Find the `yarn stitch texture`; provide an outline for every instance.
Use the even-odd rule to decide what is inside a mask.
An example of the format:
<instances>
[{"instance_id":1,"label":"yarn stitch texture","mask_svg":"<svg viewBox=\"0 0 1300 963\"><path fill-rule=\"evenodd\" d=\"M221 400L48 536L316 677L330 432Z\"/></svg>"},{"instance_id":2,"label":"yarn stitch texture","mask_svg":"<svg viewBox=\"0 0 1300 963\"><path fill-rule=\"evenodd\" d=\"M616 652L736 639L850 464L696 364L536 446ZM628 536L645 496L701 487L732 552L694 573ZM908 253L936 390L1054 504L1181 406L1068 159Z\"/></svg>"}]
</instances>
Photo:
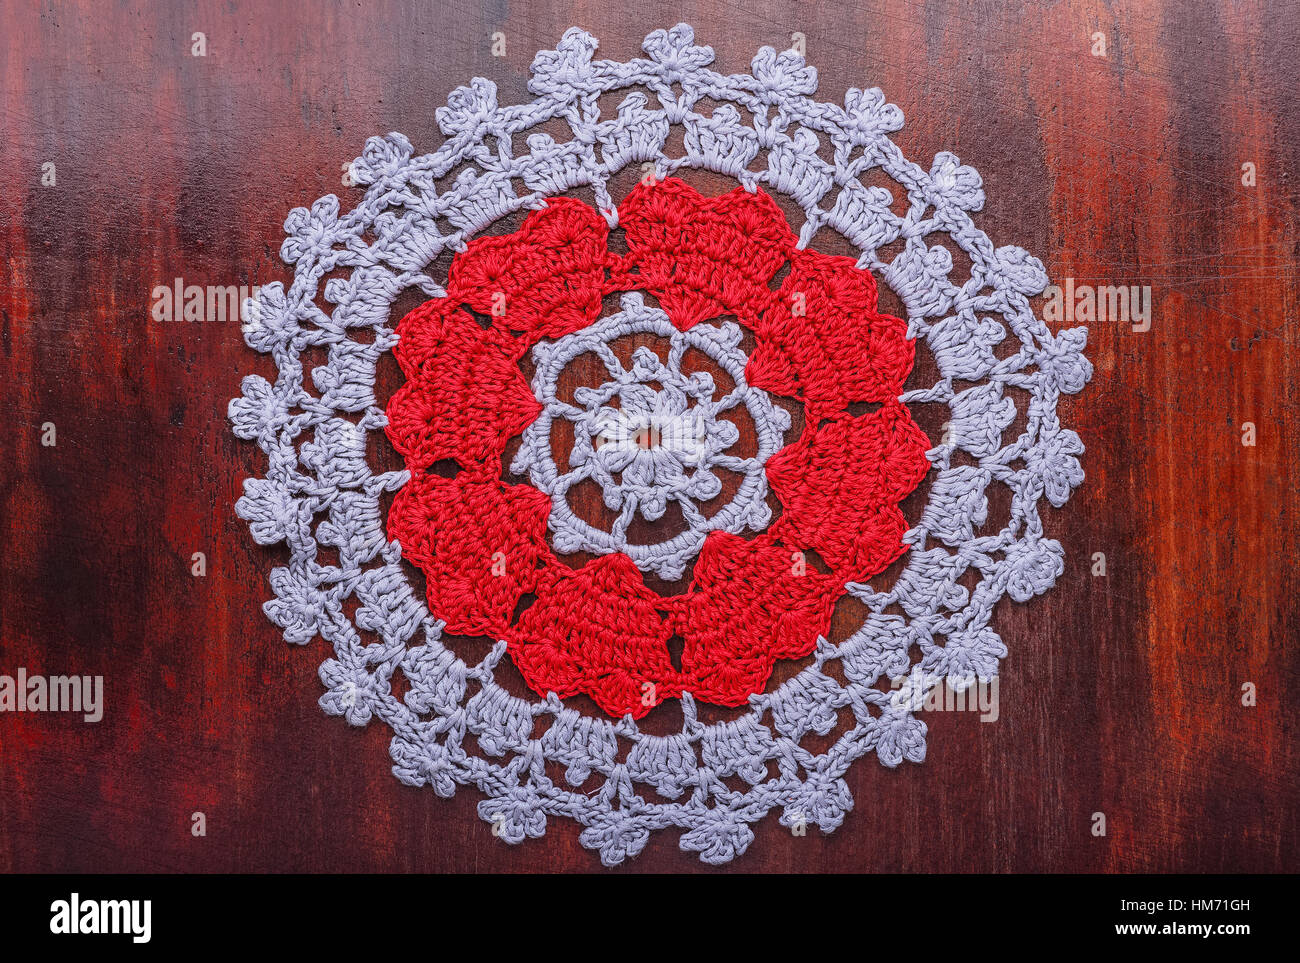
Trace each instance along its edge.
<instances>
[{"instance_id":1,"label":"yarn stitch texture","mask_svg":"<svg viewBox=\"0 0 1300 963\"><path fill-rule=\"evenodd\" d=\"M853 803L843 773L871 750L886 767L924 759L926 726L915 714L934 679L961 688L994 675L1006 649L989 619L1003 595L1021 603L1048 589L1063 570L1063 548L1042 531L1040 499L1059 507L1082 480L1080 439L1056 417L1058 396L1079 391L1091 376L1082 327L1052 334L1028 303L1048 281L1041 263L1018 247L995 247L970 219L985 200L979 175L946 151L926 170L906 160L888 136L902 127L902 114L876 90L849 90L843 106L815 101L816 72L794 53L761 49L748 74L720 75L686 24L647 36L644 59L595 61L596 39L576 28L534 60L526 105L499 105L494 85L480 78L455 92L435 115L447 142L421 156L400 133L371 139L351 170L366 196L346 215L332 194L289 214L281 255L295 269L292 285L268 284L247 310L246 341L277 363L276 381L250 375L228 411L236 432L268 453L267 475L247 480L236 509L260 544L288 543L289 563L273 569L266 612L292 644L323 638L334 650L321 666L323 710L361 726L377 717L392 728L393 771L401 781L449 796L462 784L483 792L478 812L509 843L542 835L551 816L581 822L581 841L610 866L639 854L653 831L678 827L681 847L716 865L745 852L756 821L777 807L781 824L837 829ZM881 412L937 403L951 410L944 436L925 452L934 477L925 509L897 539L907 550L903 572L886 592L869 587L880 560L863 561L855 529L826 532L835 582L869 610L861 628L838 646L814 633L811 666L768 692L753 674L747 713L707 726L683 686L681 732L665 736L642 732L631 712L613 720L567 707L556 686L538 700L517 699L493 679L510 643L507 632L484 660L469 664L441 642L450 614L427 607L398 564L421 550L385 530L402 526L398 503L417 503L443 479L411 468L456 434L465 488L508 436L526 433L517 461L535 486L509 496L507 517L535 519L513 531L512 550L543 552L547 517L560 547L598 541L554 510L562 472L544 442L526 432L539 416L571 420L595 440L610 384L628 387L633 418L677 407L695 385L670 363L652 379L647 356L561 409L545 373L547 356L603 340L616 325L673 325L669 339L714 331L719 369L734 370L734 334L718 320L731 287L658 298L662 311L631 298L614 318L599 320L562 285L523 340L515 305L506 311L496 356L469 343L486 336L444 317L427 328L441 339L421 358L419 336L391 327L390 305L413 286L440 306L461 297L426 271L443 250L473 259L475 234L513 211L578 212L565 192L588 188L606 225L630 229L637 191L616 206L607 184L621 168L651 163L657 184L639 197L686 195L670 178L677 169L700 168L734 177L749 205L771 193L790 198L806 216L788 253L791 264L821 259L808 245L826 227L853 244L864 285L874 272L907 309L906 337L925 344L941 375L933 386L880 395ZM794 506L810 481L781 490L778 453L763 450L763 471L733 515L663 551L634 560L611 532L592 573L628 584L646 570L671 575L695 553L693 584L713 544L756 544L737 531L765 525L754 498L761 481L775 485L800 548ZM627 472L614 448L589 468L614 503L653 515L672 492L712 490L697 455L660 445L661 464ZM812 348L806 333L756 348L743 369L745 389L793 394L803 402L810 427L820 404L833 406L830 428L854 425L849 394L823 398L800 374ZM387 415L374 398L375 362L394 347L409 380L462 416L400 422L396 395ZM425 431L403 471L376 473L366 460L367 434L386 430L398 440ZM987 535L989 485L1011 489L1010 520ZM670 289L667 265L684 252L650 247L640 272ZM703 462L723 456L726 432L701 411ZM534 394L515 366L533 334L538 372ZM574 663L542 659L538 683L560 683ZM863 183L876 168L906 192L903 214L888 189ZM487 385L497 392L492 419L473 418L474 399ZM760 446L774 443L779 414L755 417ZM948 244L970 259L970 278L955 284ZM507 609L486 585L474 619ZM714 625L719 647L737 641L735 622ZM665 153L672 126L683 129L683 156ZM558 119L573 133L560 142L538 126ZM859 390L866 382L827 379L826 392ZM800 744L811 733L835 738L823 752ZM321 347L329 360L306 370L302 353ZM379 508L384 492L398 492L387 521ZM1023 432L1004 440L1019 410L1026 416ZM907 676L901 692L883 692L880 682ZM863 350L854 334L836 343L839 351ZM611 116L603 95L628 91ZM634 389L661 384L660 401ZM465 298L502 287L467 286ZM410 688L396 694L398 671Z\"/></svg>"},{"instance_id":2,"label":"yarn stitch texture","mask_svg":"<svg viewBox=\"0 0 1300 963\"><path fill-rule=\"evenodd\" d=\"M807 656L829 628L832 608L849 582L863 582L901 555L906 524L897 503L926 475L928 441L898 398L914 357L904 321L877 313L875 281L850 258L799 250L779 208L762 189L707 198L672 178L636 187L615 213L630 250L621 258L608 252L606 222L593 208L570 198L551 198L513 234L475 240L450 265L447 296L428 302L399 322L397 356L409 381L388 406L389 434L412 474L389 514L389 535L427 576L428 602L451 632L505 639L508 653L534 692L589 695L610 714L641 717L663 701L686 693L713 704L740 705L765 686L776 659ZM587 477L600 482L607 507L620 512L608 534L574 517L567 489ZM634 546L624 535L635 514L660 520L670 501L679 505L689 530L663 542ZM601 358L613 381L576 390L573 404L558 399L555 384L568 362L589 352ZM717 415L744 403L758 427L757 457L727 456L740 428ZM610 342L634 332L669 340L666 362L643 344L625 369ZM524 425L524 444L512 468L529 470L534 487L501 483L504 442ZM550 449L556 414L581 426L563 476ZM675 581L698 552L688 591L663 599L646 587L636 566ZM797 441L780 447L791 418L762 389L799 398L808 421ZM687 347L723 364L718 373L734 382L723 394L707 371L681 373ZM710 518L699 507L719 497L724 486L714 468L744 474L741 490ZM621 314L597 322L606 295L635 288L654 296L665 309L648 309L639 290L625 295ZM733 316L756 334L757 347L746 364L739 325L705 320ZM538 364L532 395L514 361L529 350ZM579 550L599 555L575 573L555 555ZM673 665L667 645L674 634L684 643L680 669ZM769 527L768 480L784 511ZM427 470L443 459L462 469L450 479ZM805 551L814 551L832 570L824 575L806 565ZM528 593L537 600L512 624L520 599ZM871 413L849 414L856 404L878 406Z\"/></svg>"}]
</instances>

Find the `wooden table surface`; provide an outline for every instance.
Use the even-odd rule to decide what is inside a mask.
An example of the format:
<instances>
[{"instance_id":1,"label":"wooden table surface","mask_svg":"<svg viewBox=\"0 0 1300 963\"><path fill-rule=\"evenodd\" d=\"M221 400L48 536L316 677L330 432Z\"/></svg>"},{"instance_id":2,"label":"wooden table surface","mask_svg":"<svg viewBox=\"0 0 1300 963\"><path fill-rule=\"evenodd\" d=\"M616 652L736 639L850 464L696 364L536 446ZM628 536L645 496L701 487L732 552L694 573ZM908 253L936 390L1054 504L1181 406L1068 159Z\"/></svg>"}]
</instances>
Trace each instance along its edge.
<instances>
[{"instance_id":1,"label":"wooden table surface","mask_svg":"<svg viewBox=\"0 0 1300 963\"><path fill-rule=\"evenodd\" d=\"M241 341L236 321L156 322L149 311L157 284L250 285L289 277L277 254L287 211L332 191L355 203L339 174L370 134L401 129L419 149L437 143L434 109L474 75L495 80L503 103L525 100L528 63L573 24L593 32L605 57L635 57L648 30L688 20L724 70L745 70L759 45L787 48L798 31L830 101L850 87L880 86L909 119L896 141L919 164L948 149L982 173L989 199L977 222L997 244L1018 244L1042 258L1054 280L1152 287L1150 331L1112 322L1091 325L1092 385L1060 407L1087 447L1084 487L1045 524L1068 552L1056 589L1026 606L1002 601L995 618L1010 651L1001 674L1001 718L984 725L971 713L931 713L927 761L888 771L868 756L848 773L856 805L838 833L795 838L768 816L738 871L1210 871L1295 869L1297 850L1298 513L1297 176L1300 171L1300 3L1095 2L942 4L913 2L483 3L4 3L0 38L0 356L0 672L104 675L106 712L98 725L57 714L0 714L0 870L594 870L600 865L559 819L544 839L509 848L476 815L472 789L446 801L393 779L383 725L354 729L318 710L320 640L306 651L287 645L261 612L277 551L256 546L231 506L265 456L230 433L224 410L244 374L271 369ZM631 870L707 870L667 832L655 836ZM206 553L207 576L191 576L192 553ZM191 835L193 812L206 814L207 836ZM57 445L40 444L44 423L56 424ZM194 31L205 34L207 56L192 55ZM1092 835L1095 812L1106 813L1106 836ZM506 56L491 55L495 31L505 35ZM1257 705L1242 706L1243 684L1256 687ZM1106 576L1092 575L1096 552L1106 555Z\"/></svg>"}]
</instances>

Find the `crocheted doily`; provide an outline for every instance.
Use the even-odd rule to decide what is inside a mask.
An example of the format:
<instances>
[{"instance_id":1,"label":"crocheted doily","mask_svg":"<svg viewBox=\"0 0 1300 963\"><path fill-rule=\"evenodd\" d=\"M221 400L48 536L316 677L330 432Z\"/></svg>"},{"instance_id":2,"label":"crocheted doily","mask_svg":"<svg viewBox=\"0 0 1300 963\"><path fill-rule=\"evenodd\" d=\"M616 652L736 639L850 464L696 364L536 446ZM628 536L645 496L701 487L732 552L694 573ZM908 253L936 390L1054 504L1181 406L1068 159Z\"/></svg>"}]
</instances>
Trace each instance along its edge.
<instances>
[{"instance_id":1,"label":"crocheted doily","mask_svg":"<svg viewBox=\"0 0 1300 963\"><path fill-rule=\"evenodd\" d=\"M1029 306L1048 280L1040 262L1018 247L995 248L969 217L984 204L980 175L945 151L925 170L907 161L889 137L904 121L878 90L849 90L843 106L815 101L816 72L794 53L761 49L749 74L721 75L685 24L647 36L644 60L593 61L597 40L576 28L533 61L529 104L500 106L493 83L477 78L435 114L447 142L421 156L400 133L371 139L351 171L366 197L346 215L332 194L289 214L281 257L295 268L292 285L268 284L248 307L247 343L276 361L276 382L250 375L228 410L237 436L255 440L270 458L266 477L249 479L236 509L260 544L288 543L289 564L273 569L267 613L293 644L326 639L321 708L361 726L377 716L391 727L394 774L446 797L468 784L485 794L477 810L508 843L542 835L551 815L579 821L582 841L610 866L642 851L651 831L678 826L681 847L719 864L746 850L754 823L779 806L781 824L836 829L853 803L843 773L872 749L885 766L924 759L926 726L915 715L928 688L992 678L1006 649L989 618L1003 594L1021 603L1050 587L1063 568L1063 548L1042 532L1039 499L1060 507L1082 479L1080 438L1057 421L1058 395L1079 391L1091 375L1082 327L1053 335ZM832 609L846 593L865 605L866 621L840 645L826 640ZM377 360L392 348L407 381L383 409L374 396ZM691 167L734 178L736 190L707 198L672 175ZM366 458L369 433L385 431L406 469L377 473ZM637 720L666 700L681 700L681 732L652 734ZM950 408L943 438L931 439L913 422L909 405ZM1010 522L985 535L990 484L1011 489ZM940 371L935 385L903 390L922 341ZM861 252L857 259L821 254L810 242L826 227ZM929 472L933 481L921 517L905 520L898 505ZM454 634L500 639L480 661L443 642ZM495 677L508 658L539 698L513 696ZM389 307L412 286L431 299L395 323ZM876 278L902 300L907 322L878 311ZM624 197L611 197L611 177L630 165L647 173ZM777 686L770 683L777 660L811 657L811 664ZM943 240L967 254L970 279L956 283ZM745 707L710 725L701 721L696 702ZM871 173L890 177L908 196L901 215L889 190L865 183ZM868 582L902 554L902 572L886 591ZM804 215L796 235L772 195L788 198ZM478 236L515 212L528 212L514 232ZM604 514L582 510L574 491L597 491ZM310 368L310 390L302 355L324 349L329 360ZM427 591L412 587L401 561L422 570ZM685 590L663 595L649 585L684 579ZM832 738L823 751L802 744L808 734ZM1003 444L1019 413L1025 429Z\"/></svg>"}]
</instances>

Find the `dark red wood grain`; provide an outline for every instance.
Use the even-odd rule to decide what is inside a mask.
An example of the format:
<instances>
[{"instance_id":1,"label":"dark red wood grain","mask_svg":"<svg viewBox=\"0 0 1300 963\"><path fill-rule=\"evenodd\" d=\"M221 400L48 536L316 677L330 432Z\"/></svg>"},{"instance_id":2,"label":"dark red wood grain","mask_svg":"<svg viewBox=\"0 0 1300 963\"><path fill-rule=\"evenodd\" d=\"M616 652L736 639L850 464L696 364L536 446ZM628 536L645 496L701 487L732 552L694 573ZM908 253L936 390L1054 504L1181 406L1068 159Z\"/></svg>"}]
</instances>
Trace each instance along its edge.
<instances>
[{"instance_id":1,"label":"dark red wood grain","mask_svg":"<svg viewBox=\"0 0 1300 963\"><path fill-rule=\"evenodd\" d=\"M736 870L1111 871L1294 869L1297 850L1298 527L1297 174L1300 169L1299 19L1295 3L989 3L945 7L917 2L476 4L444 3L1 4L0 51L0 358L0 670L104 675L107 713L97 726L62 715L0 715L0 870L588 870L600 866L569 824L553 820L545 839L508 848L476 816L473 790L446 801L393 779L384 727L351 728L319 711L321 644L291 648L260 612L278 551L256 547L231 505L265 456L229 433L224 411L243 374L273 370L242 343L236 322L155 322L150 293L159 284L255 284L288 277L277 255L286 211L331 191L355 203L339 176L369 134L402 129L420 150L439 143L433 110L474 75L495 80L503 103L524 100L529 60L574 24L593 31L607 57L635 56L648 30L688 19L725 70L743 70L760 44L786 48L799 30L829 100L853 86L881 86L909 119L897 142L919 164L946 148L982 172L989 200L979 222L996 244L1020 244L1079 283L1152 285L1152 330L1093 324L1088 351L1097 372L1088 390L1060 407L1087 447L1085 486L1045 523L1068 552L1057 588L1026 606L1002 601L995 618L1011 652L1001 671L1001 719L982 725L972 713L931 713L927 762L887 771L869 756L848 773L856 807L835 835L794 838L770 815ZM704 869L663 833L630 869ZM208 56L191 57L191 32L206 33ZM207 553L207 577L189 575L194 551ZM207 837L190 835L192 812L206 813ZM57 424L58 446L40 445L42 423ZM1240 705L1242 683L1258 686L1258 706ZM1090 55L1094 31L1107 34L1107 57ZM505 33L507 57L492 57L490 35ZM1091 576L1092 553L1105 552L1108 575ZM1106 813L1108 836L1093 837L1091 815ZM1240 444L1245 421L1257 425L1258 445ZM41 186L43 163L56 164L57 185ZM1243 162L1259 171L1255 187L1241 184ZM395 364L382 373L385 391L399 383Z\"/></svg>"}]
</instances>

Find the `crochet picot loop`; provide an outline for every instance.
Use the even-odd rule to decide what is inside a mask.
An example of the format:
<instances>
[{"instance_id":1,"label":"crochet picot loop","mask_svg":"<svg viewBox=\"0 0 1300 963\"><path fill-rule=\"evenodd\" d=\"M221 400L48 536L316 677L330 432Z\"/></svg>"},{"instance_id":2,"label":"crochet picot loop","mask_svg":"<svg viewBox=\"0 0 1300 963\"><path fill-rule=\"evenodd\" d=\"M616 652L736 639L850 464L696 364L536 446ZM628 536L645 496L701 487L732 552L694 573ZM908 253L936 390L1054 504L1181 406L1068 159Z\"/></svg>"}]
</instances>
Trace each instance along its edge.
<instances>
[{"instance_id":1,"label":"crochet picot loop","mask_svg":"<svg viewBox=\"0 0 1300 963\"><path fill-rule=\"evenodd\" d=\"M828 629L832 609L849 582L864 582L902 554L907 524L898 506L928 472L930 443L899 399L914 357L904 321L878 312L875 281L851 259L799 248L781 210L762 189L706 198L678 179L638 185L617 210L629 253L610 252L607 220L580 200L552 197L513 234L472 240L451 264L446 296L429 301L400 320L395 353L408 382L388 404L388 434L412 474L388 515L388 534L426 575L429 606L453 633L499 637L529 685L541 695L586 693L610 714L641 717L662 701L689 692L697 699L732 707L764 688L777 659L806 657ZM729 351L735 385L720 404L746 405L760 438L758 458L725 454L736 430L713 411L714 384L670 369L686 346L672 348L668 366L643 347L627 371L608 348L611 339L630 332L691 336L718 361ZM603 479L606 505L620 509L622 530L637 512L654 520L675 500L690 524L686 536L648 548L583 530L564 500L573 476ZM557 399L555 355L570 340L569 354L607 352L611 381L576 396L621 402L589 409ZM719 493L713 464L748 473L739 510L714 523L698 507ZM549 448L551 414L585 425L563 477ZM610 443L605 436L630 419L681 435L669 444ZM523 432L528 440L514 467L530 469L531 485L503 482L500 463L510 440ZM666 598L645 587L643 570L674 578L693 560L688 590ZM780 446L789 418L768 396L795 398L804 406L806 427L789 445ZM639 294L625 295L622 315L600 319L604 298L619 291L650 294L663 310L647 307ZM710 324L725 315L754 333L756 348L746 361L735 324ZM561 561L552 542L562 549L598 555L576 570ZM541 364L531 389L517 362L532 351ZM772 524L765 500L769 484L784 510ZM679 670L668 656L672 636L683 640ZM447 459L459 469L449 478L429 470ZM805 561L814 551L831 571L823 574ZM537 600L514 617L525 594ZM788 275L774 290L772 280L788 265ZM848 407L862 403L872 410L852 415Z\"/></svg>"}]
</instances>

